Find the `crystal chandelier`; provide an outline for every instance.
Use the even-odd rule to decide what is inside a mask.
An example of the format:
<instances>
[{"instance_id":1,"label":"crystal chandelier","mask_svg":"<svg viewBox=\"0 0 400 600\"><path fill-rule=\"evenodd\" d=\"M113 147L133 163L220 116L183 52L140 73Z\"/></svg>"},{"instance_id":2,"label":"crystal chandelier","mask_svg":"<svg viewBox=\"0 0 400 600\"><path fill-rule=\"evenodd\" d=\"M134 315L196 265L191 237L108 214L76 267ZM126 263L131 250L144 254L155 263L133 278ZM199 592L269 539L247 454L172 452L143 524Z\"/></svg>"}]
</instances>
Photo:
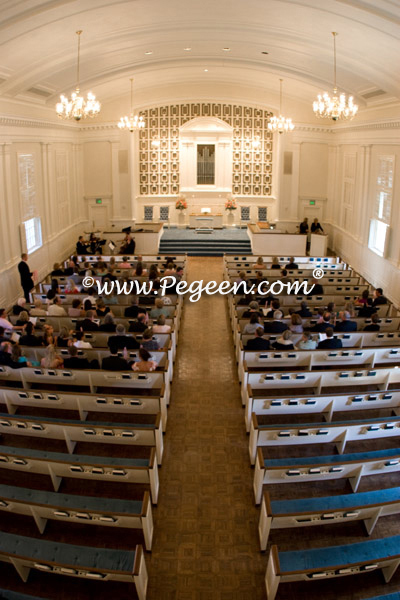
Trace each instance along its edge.
<instances>
[{"instance_id":1,"label":"crystal chandelier","mask_svg":"<svg viewBox=\"0 0 400 600\"><path fill-rule=\"evenodd\" d=\"M133 113L133 78L130 78L131 86L131 108L129 117L125 116L126 117L121 117L118 123L118 127L121 129L127 129L131 132L145 127L145 122L143 117Z\"/></svg>"},{"instance_id":2,"label":"crystal chandelier","mask_svg":"<svg viewBox=\"0 0 400 600\"><path fill-rule=\"evenodd\" d=\"M336 40L337 32L332 32L334 43L334 80L333 97L331 98L328 93L319 94L316 101L313 104L313 110L317 117L322 118L329 118L335 121L340 119L345 120L351 120L356 114L358 110L358 106L353 103L353 98L351 95L346 101L346 95L343 93L338 96L337 92L336 77Z\"/></svg>"},{"instance_id":3,"label":"crystal chandelier","mask_svg":"<svg viewBox=\"0 0 400 600\"><path fill-rule=\"evenodd\" d=\"M71 95L71 99L69 99L63 95L60 96L60 101L56 106L57 115L61 118L66 119L70 119L72 118L79 122L83 118L96 116L100 112L101 106L100 102L97 101L95 95L90 92L87 95L87 99L80 95L79 78L80 80L80 37L82 30L75 32L78 36L78 50L77 73L77 83L76 90Z\"/></svg>"},{"instance_id":4,"label":"crystal chandelier","mask_svg":"<svg viewBox=\"0 0 400 600\"><path fill-rule=\"evenodd\" d=\"M292 119L282 116L282 84L283 80L280 78L280 100L279 117L273 116L270 120L268 124L268 129L271 131L280 133L289 132L293 130L295 126L292 122Z\"/></svg>"}]
</instances>

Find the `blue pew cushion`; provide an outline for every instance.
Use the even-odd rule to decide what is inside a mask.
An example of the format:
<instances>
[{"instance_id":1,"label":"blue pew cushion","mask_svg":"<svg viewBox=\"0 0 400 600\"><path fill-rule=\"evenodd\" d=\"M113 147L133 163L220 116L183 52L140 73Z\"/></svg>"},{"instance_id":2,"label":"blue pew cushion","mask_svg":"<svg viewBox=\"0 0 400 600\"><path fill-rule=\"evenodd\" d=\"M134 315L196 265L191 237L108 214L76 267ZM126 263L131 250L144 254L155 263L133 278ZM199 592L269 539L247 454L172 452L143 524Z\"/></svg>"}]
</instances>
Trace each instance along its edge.
<instances>
[{"instance_id":1,"label":"blue pew cushion","mask_svg":"<svg viewBox=\"0 0 400 600\"><path fill-rule=\"evenodd\" d=\"M400 448L393 449L356 453L350 454L307 457L275 459L264 458L264 463L265 467L279 467L291 465L304 465L304 466L317 464L334 463L357 462L361 462L366 460L383 459L394 457L400 457Z\"/></svg>"},{"instance_id":2,"label":"blue pew cushion","mask_svg":"<svg viewBox=\"0 0 400 600\"><path fill-rule=\"evenodd\" d=\"M83 464L95 464L115 466L140 467L148 467L150 463L149 459L145 458L120 458L104 456L90 456L69 454L54 452L42 451L33 449L3 446L0 445L0 458L2 454L28 458L53 461Z\"/></svg>"}]
</instances>

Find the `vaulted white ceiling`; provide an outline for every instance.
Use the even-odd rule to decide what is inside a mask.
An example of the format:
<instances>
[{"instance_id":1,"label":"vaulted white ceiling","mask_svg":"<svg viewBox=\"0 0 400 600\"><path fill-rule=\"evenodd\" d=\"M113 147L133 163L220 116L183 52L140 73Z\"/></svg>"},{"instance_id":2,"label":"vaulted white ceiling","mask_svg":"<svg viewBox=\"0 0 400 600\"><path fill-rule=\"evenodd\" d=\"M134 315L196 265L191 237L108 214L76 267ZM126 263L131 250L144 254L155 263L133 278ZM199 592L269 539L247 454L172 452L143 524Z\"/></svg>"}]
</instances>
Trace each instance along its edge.
<instances>
[{"instance_id":1,"label":"vaulted white ceiling","mask_svg":"<svg viewBox=\"0 0 400 600\"><path fill-rule=\"evenodd\" d=\"M125 102L129 95L129 77L134 76L135 103L149 103L155 98L169 97L186 93L188 97L206 96L212 88L227 96L240 89L242 97L249 89L261 103L276 107L279 78L284 78L284 93L289 103L298 102L309 108L318 91L332 91L333 55L332 31L337 31L338 89L354 95L362 110L372 106L396 106L400 101L400 0L27 0L0 0L0 99L34 102L53 109L61 93L70 94L76 84L77 30L82 28L81 51L81 90L94 92L104 105L113 104L123 97Z\"/></svg>"}]
</instances>

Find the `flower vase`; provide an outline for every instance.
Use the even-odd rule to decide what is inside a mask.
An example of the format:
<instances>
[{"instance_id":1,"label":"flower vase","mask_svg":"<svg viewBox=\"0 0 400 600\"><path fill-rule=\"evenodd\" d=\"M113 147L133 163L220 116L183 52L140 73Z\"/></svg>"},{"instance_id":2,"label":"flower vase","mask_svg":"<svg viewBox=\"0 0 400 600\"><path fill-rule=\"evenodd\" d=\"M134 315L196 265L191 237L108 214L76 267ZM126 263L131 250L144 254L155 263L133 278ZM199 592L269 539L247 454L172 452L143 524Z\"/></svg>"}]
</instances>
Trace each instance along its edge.
<instances>
[{"instance_id":1,"label":"flower vase","mask_svg":"<svg viewBox=\"0 0 400 600\"><path fill-rule=\"evenodd\" d=\"M185 225L186 215L184 210L179 210L178 219L178 226L183 228Z\"/></svg>"},{"instance_id":2,"label":"flower vase","mask_svg":"<svg viewBox=\"0 0 400 600\"><path fill-rule=\"evenodd\" d=\"M226 211L228 212L227 219L227 223L228 227L233 227L234 221L234 212L235 211L231 210Z\"/></svg>"}]
</instances>

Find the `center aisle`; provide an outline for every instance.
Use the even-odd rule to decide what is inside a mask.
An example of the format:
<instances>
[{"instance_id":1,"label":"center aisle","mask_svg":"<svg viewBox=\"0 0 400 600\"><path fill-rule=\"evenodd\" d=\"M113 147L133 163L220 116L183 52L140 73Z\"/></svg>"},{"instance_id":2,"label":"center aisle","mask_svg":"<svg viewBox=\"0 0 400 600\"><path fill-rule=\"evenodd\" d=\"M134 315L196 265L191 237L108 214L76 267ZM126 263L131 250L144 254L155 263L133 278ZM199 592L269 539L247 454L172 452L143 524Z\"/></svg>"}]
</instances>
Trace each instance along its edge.
<instances>
[{"instance_id":1,"label":"center aisle","mask_svg":"<svg viewBox=\"0 0 400 600\"><path fill-rule=\"evenodd\" d=\"M246 434L231 333L228 317L226 297L218 295L210 296L203 295L197 303L191 303L186 295L180 331L168 419L163 465L160 471L160 494L158 507L154 509L155 531L152 555L147 561L149 573L148 600L189 600L210 599L233 600L265 600L264 578L267 559L259 553L257 531L259 512L255 507L252 489L252 471L249 467L248 440ZM187 280L222 281L223 258L187 258Z\"/></svg>"}]
</instances>

